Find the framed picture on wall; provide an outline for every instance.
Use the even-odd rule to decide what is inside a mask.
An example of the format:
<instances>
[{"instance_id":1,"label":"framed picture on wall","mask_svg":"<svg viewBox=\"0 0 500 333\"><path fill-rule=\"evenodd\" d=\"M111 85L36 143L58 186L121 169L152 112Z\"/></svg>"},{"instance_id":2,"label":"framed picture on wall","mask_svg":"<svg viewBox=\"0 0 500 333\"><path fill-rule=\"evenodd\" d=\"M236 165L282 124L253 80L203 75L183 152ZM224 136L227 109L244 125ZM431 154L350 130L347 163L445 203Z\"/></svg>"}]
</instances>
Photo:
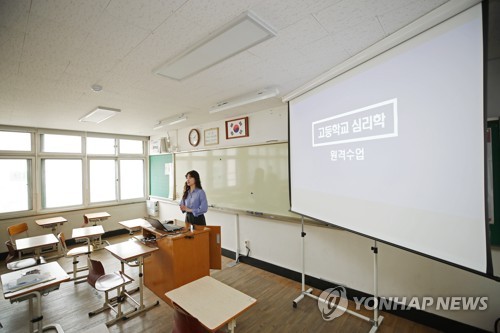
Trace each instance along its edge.
<instances>
[{"instance_id":1,"label":"framed picture on wall","mask_svg":"<svg viewBox=\"0 0 500 333\"><path fill-rule=\"evenodd\" d=\"M204 130L204 145L215 145L219 143L219 128L212 128Z\"/></svg>"},{"instance_id":2,"label":"framed picture on wall","mask_svg":"<svg viewBox=\"0 0 500 333\"><path fill-rule=\"evenodd\" d=\"M157 154L161 153L161 140L159 139L155 139L157 140L150 140L150 154Z\"/></svg>"},{"instance_id":3,"label":"framed picture on wall","mask_svg":"<svg viewBox=\"0 0 500 333\"><path fill-rule=\"evenodd\" d=\"M231 120L225 122L226 124L226 139L230 139L244 137L250 136L249 135L248 117L242 117L244 118L239 118Z\"/></svg>"}]
</instances>

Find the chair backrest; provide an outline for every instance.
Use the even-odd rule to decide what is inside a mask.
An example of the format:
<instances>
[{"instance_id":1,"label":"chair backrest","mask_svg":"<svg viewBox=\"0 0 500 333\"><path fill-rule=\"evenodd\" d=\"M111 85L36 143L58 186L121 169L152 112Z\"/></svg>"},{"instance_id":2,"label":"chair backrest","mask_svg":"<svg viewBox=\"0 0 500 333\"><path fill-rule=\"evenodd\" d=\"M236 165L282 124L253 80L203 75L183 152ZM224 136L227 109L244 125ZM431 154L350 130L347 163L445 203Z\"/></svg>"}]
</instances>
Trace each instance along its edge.
<instances>
[{"instance_id":1,"label":"chair backrest","mask_svg":"<svg viewBox=\"0 0 500 333\"><path fill-rule=\"evenodd\" d=\"M105 273L104 267L100 261L91 259L92 258L88 258L88 268L89 272L87 278L87 282L94 288L95 288L95 284L99 277L103 276Z\"/></svg>"},{"instance_id":2,"label":"chair backrest","mask_svg":"<svg viewBox=\"0 0 500 333\"><path fill-rule=\"evenodd\" d=\"M66 242L65 237L63 232L60 232L57 236L58 239L61 245L64 252L65 253L69 252L68 251L66 244Z\"/></svg>"},{"instance_id":3,"label":"chair backrest","mask_svg":"<svg viewBox=\"0 0 500 333\"><path fill-rule=\"evenodd\" d=\"M176 303L172 302L174 310L174 323L172 333L183 333L187 332L192 333L206 333L211 332L207 329L195 318L178 306Z\"/></svg>"},{"instance_id":4,"label":"chair backrest","mask_svg":"<svg viewBox=\"0 0 500 333\"><path fill-rule=\"evenodd\" d=\"M22 223L14 225L8 227L7 230L12 242L14 243L14 240L19 237L13 237L24 233L23 237L28 237L28 225L25 223Z\"/></svg>"},{"instance_id":5,"label":"chair backrest","mask_svg":"<svg viewBox=\"0 0 500 333\"><path fill-rule=\"evenodd\" d=\"M18 258L18 253L16 249L14 247L11 240L7 240L5 243L6 246L8 250L8 254L5 260L6 263L9 263Z\"/></svg>"}]
</instances>

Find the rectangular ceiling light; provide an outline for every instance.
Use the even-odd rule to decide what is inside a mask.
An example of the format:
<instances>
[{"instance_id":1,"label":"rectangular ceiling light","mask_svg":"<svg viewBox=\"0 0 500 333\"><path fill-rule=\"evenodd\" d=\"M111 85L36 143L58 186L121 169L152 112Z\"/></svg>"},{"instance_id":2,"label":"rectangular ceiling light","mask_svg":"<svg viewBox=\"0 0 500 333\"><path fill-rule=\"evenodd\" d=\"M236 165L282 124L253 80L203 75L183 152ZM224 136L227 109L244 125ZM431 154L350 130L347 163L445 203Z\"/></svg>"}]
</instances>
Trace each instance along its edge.
<instances>
[{"instance_id":1,"label":"rectangular ceiling light","mask_svg":"<svg viewBox=\"0 0 500 333\"><path fill-rule=\"evenodd\" d=\"M88 122L99 123L115 115L122 110L117 109L101 107L99 106L94 110L79 119L80 122Z\"/></svg>"},{"instance_id":2,"label":"rectangular ceiling light","mask_svg":"<svg viewBox=\"0 0 500 333\"><path fill-rule=\"evenodd\" d=\"M155 72L156 74L180 81L200 72L209 67L250 48L255 45L275 36L276 34L272 28L259 19L252 12L245 12L233 21L211 34L205 39L186 51L160 67Z\"/></svg>"},{"instance_id":3,"label":"rectangular ceiling light","mask_svg":"<svg viewBox=\"0 0 500 333\"><path fill-rule=\"evenodd\" d=\"M175 116L171 118L160 121L160 122L152 128L155 130L157 130L162 128L168 126L180 123L187 120L188 118L184 114L180 114L182 115Z\"/></svg>"},{"instance_id":4,"label":"rectangular ceiling light","mask_svg":"<svg viewBox=\"0 0 500 333\"><path fill-rule=\"evenodd\" d=\"M270 88L262 90L257 92L246 95L230 100L220 102L210 108L209 113L214 113L223 111L245 105L253 103L259 101L271 98L278 96L279 92L277 88Z\"/></svg>"}]
</instances>

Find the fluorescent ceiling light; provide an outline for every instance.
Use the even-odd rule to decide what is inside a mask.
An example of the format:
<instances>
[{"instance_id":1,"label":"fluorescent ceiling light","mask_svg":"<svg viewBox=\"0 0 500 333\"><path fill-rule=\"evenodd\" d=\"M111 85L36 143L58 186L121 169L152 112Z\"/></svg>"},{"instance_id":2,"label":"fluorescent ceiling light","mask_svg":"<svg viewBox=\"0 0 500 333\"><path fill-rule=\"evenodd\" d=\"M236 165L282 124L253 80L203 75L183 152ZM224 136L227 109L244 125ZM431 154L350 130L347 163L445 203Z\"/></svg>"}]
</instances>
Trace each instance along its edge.
<instances>
[{"instance_id":1,"label":"fluorescent ceiling light","mask_svg":"<svg viewBox=\"0 0 500 333\"><path fill-rule=\"evenodd\" d=\"M224 101L220 102L215 105L211 107L209 113L214 113L241 106L278 96L279 92L277 88L271 88L267 89L261 90L257 92L239 97L232 100Z\"/></svg>"},{"instance_id":2,"label":"fluorescent ceiling light","mask_svg":"<svg viewBox=\"0 0 500 333\"><path fill-rule=\"evenodd\" d=\"M120 112L122 111L118 109L99 107L98 107L78 120L81 122L88 122L99 123L115 115Z\"/></svg>"},{"instance_id":3,"label":"fluorescent ceiling light","mask_svg":"<svg viewBox=\"0 0 500 333\"><path fill-rule=\"evenodd\" d=\"M183 114L181 114L176 116L160 121L159 122L159 123L152 128L155 130L157 130L170 125L174 125L187 120L189 118Z\"/></svg>"},{"instance_id":4,"label":"fluorescent ceiling light","mask_svg":"<svg viewBox=\"0 0 500 333\"><path fill-rule=\"evenodd\" d=\"M233 21L211 34L205 39L201 41L194 46L165 64L155 71L156 74L180 81L193 75L230 57L248 49L255 45L275 36L276 34L273 29L258 18L252 12L245 12Z\"/></svg>"}]
</instances>

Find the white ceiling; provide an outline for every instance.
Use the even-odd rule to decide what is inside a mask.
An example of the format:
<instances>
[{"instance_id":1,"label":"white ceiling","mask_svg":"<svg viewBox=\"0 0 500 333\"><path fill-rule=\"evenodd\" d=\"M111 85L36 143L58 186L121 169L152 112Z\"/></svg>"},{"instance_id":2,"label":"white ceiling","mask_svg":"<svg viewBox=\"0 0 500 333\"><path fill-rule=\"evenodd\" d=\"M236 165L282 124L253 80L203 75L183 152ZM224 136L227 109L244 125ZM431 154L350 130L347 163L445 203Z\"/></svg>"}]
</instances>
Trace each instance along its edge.
<instances>
[{"instance_id":1,"label":"white ceiling","mask_svg":"<svg viewBox=\"0 0 500 333\"><path fill-rule=\"evenodd\" d=\"M152 127L160 120L185 112L190 120L170 128L192 126L278 106L283 104L280 98L214 114L209 114L210 107L218 102L257 91L267 87L277 87L282 97L311 80L443 4L445 0L174 0L0 0L0 124L140 135L159 135ZM246 10L250 10L277 31L277 36L267 41L180 82L156 75L153 70L207 36ZM122 109L120 114L100 124L80 123L78 119L98 106ZM94 84L103 85L103 91L96 93L89 88Z\"/></svg>"}]
</instances>

